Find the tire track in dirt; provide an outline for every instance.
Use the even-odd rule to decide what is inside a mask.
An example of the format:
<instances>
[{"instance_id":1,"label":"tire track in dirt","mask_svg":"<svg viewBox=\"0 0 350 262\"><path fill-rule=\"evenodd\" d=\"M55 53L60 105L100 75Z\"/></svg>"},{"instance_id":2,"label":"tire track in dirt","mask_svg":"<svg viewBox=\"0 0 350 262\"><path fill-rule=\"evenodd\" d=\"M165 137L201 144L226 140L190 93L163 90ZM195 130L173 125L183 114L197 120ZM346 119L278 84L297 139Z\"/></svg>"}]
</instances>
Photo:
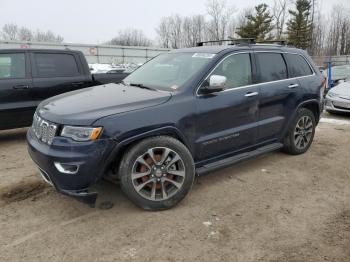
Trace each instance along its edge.
<instances>
[{"instance_id":1,"label":"tire track in dirt","mask_svg":"<svg viewBox=\"0 0 350 262\"><path fill-rule=\"evenodd\" d=\"M14 247L39 236L68 225L80 222L84 220L98 215L101 212L96 210L96 211L73 218L62 222L56 225L45 228L45 229L32 232L24 236L17 239L1 248L0 251L5 250L5 249Z\"/></svg>"}]
</instances>

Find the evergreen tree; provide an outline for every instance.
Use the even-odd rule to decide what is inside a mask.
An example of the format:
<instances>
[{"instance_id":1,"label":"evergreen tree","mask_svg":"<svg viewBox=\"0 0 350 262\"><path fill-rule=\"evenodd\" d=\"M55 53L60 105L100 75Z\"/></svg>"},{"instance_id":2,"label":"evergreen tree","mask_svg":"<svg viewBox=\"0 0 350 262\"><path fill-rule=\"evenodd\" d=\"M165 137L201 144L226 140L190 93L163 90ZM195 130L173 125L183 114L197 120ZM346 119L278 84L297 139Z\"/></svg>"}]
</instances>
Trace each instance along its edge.
<instances>
[{"instance_id":1,"label":"evergreen tree","mask_svg":"<svg viewBox=\"0 0 350 262\"><path fill-rule=\"evenodd\" d=\"M296 10L289 10L291 17L287 24L287 29L288 39L289 43L295 46L295 47L305 49L309 47L311 43L312 23L310 18L311 2L310 0L296 0Z\"/></svg>"},{"instance_id":2,"label":"evergreen tree","mask_svg":"<svg viewBox=\"0 0 350 262\"><path fill-rule=\"evenodd\" d=\"M268 5L264 4L260 4L256 6L255 7L255 14L250 14L246 15L246 20L245 24L242 25L237 33L240 37L245 38L254 38L258 41L261 41L266 39L268 34L272 31L273 27L272 23L273 19L268 9Z\"/></svg>"}]
</instances>

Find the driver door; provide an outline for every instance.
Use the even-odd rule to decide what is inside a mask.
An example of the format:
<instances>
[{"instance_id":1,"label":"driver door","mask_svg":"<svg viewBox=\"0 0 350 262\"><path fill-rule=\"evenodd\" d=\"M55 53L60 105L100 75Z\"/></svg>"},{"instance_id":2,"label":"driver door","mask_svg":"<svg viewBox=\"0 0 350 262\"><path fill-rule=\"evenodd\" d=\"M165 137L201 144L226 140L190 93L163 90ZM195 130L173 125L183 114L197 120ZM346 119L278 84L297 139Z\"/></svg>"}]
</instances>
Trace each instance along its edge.
<instances>
[{"instance_id":1,"label":"driver door","mask_svg":"<svg viewBox=\"0 0 350 262\"><path fill-rule=\"evenodd\" d=\"M253 81L253 73L251 53L244 53L230 54L219 63L204 82L198 91L196 99L196 109L197 113L196 122L197 137L195 145L197 160L198 161L215 157L220 157L220 155L229 154L254 146L256 142L258 123L259 87L252 85ZM213 75L218 75L227 77L224 91L208 94L201 92L202 88L209 84L209 78Z\"/></svg>"}]
</instances>

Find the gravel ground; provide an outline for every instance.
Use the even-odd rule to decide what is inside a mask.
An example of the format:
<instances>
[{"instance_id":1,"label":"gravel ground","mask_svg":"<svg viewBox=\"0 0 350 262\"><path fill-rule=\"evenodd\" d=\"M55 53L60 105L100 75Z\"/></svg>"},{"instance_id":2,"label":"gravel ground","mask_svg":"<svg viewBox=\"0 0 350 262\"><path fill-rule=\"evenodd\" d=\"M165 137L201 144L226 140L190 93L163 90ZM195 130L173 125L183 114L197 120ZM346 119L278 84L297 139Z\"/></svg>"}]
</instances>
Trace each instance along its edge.
<instances>
[{"instance_id":1,"label":"gravel ground","mask_svg":"<svg viewBox=\"0 0 350 262\"><path fill-rule=\"evenodd\" d=\"M190 194L176 208L161 212L148 212L138 209L125 198L117 186L104 181L99 184L100 195L97 207L105 200L115 203L112 209L91 208L57 193L38 178L35 167L27 155L25 143L25 129L0 131L0 261L221 261L350 261L350 150L350 117L337 117L343 121L335 121L327 114L318 127L313 146L306 154L299 156L289 156L279 152L274 152L198 178Z\"/></svg>"}]
</instances>

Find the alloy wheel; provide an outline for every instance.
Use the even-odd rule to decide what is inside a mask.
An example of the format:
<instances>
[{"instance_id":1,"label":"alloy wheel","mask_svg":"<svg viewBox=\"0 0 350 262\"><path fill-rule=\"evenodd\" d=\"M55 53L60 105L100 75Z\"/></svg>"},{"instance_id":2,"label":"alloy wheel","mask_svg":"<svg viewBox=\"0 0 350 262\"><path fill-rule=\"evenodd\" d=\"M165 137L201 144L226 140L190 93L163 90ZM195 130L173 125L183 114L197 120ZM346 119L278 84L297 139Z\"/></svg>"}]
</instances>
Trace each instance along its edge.
<instances>
[{"instance_id":1,"label":"alloy wheel","mask_svg":"<svg viewBox=\"0 0 350 262\"><path fill-rule=\"evenodd\" d=\"M313 132L313 124L312 119L308 116L303 116L298 121L294 131L294 142L297 149L302 150L306 148L309 145L312 138Z\"/></svg>"},{"instance_id":2,"label":"alloy wheel","mask_svg":"<svg viewBox=\"0 0 350 262\"><path fill-rule=\"evenodd\" d=\"M168 199L178 192L182 187L186 175L184 162L178 153L169 148L163 147L155 147L148 150L136 159L133 165L131 176L133 186L136 192L144 198L153 201L160 201Z\"/></svg>"}]
</instances>

